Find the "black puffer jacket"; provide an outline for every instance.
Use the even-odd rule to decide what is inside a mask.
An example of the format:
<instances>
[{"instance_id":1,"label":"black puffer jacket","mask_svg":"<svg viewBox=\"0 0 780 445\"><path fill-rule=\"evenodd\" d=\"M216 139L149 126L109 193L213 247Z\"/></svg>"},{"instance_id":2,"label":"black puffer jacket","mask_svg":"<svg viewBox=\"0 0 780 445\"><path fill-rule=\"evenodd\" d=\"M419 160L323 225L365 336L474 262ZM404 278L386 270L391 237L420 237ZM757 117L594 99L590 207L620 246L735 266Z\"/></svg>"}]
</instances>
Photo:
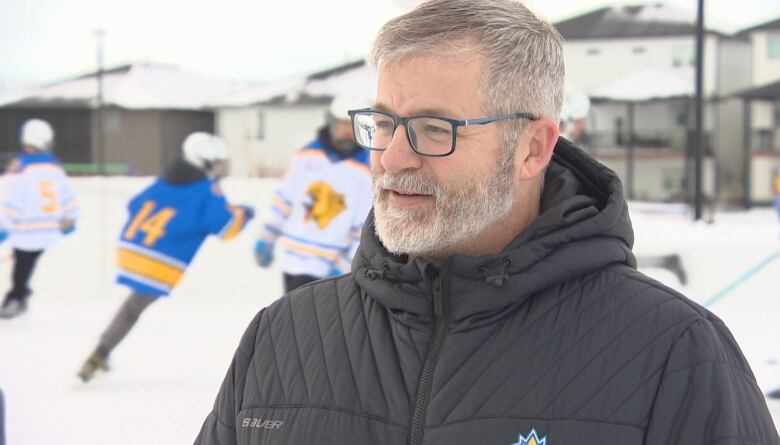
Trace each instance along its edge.
<instances>
[{"instance_id":1,"label":"black puffer jacket","mask_svg":"<svg viewBox=\"0 0 780 445\"><path fill-rule=\"evenodd\" d=\"M754 377L728 330L718 318L686 298L637 272L631 250L633 234L619 181L613 173L561 139L546 178L541 216L499 255L480 257L454 256L440 270L420 259L409 263L388 254L374 236L372 215L367 221L352 274L307 285L288 294L258 314L245 333L211 413L205 421L197 444L442 444L528 445L651 444L776 444L780 441Z\"/></svg>"}]
</instances>

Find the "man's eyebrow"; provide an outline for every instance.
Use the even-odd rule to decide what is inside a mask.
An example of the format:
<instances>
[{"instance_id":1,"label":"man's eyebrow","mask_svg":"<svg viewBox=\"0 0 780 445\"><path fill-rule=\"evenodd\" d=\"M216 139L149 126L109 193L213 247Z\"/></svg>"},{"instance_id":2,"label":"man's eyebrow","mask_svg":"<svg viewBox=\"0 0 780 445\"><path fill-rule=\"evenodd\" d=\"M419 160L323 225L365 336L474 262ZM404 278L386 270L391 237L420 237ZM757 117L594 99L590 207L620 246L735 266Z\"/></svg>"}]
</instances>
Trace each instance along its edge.
<instances>
[{"instance_id":1,"label":"man's eyebrow","mask_svg":"<svg viewBox=\"0 0 780 445\"><path fill-rule=\"evenodd\" d=\"M415 111L415 112L408 116L397 116L400 117L406 117L421 116L426 115L431 116L451 118L452 112L450 111L438 108L424 108ZM377 111L381 111L390 114L394 114L389 108L381 103L376 103L370 108Z\"/></svg>"}]
</instances>

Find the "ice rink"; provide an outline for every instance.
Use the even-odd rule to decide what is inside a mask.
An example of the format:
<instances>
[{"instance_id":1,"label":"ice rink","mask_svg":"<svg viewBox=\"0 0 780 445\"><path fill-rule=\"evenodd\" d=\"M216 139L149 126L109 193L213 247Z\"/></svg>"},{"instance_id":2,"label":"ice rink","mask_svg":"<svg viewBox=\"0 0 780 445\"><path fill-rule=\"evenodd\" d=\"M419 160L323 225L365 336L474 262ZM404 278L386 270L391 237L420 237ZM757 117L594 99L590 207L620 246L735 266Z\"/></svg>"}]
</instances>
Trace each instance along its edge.
<instances>
[{"instance_id":1,"label":"ice rink","mask_svg":"<svg viewBox=\"0 0 780 445\"><path fill-rule=\"evenodd\" d=\"M239 238L226 243L213 239L207 241L172 296L152 305L132 332L111 356L111 371L84 385L74 376L128 291L114 282L113 252L118 233L125 218L124 206L128 198L150 182L151 178L83 178L74 180L82 209L77 232L43 255L32 283L34 292L28 313L17 319L0 321L0 386L6 397L6 432L8 445L47 444L191 444L212 404L242 331L257 311L281 295L281 272L257 268L252 257L256 220ZM684 207L635 204L631 206L636 235L635 252L646 255L680 253L689 277L688 286L681 286L671 272L648 269L648 273L705 305L726 322L741 346L764 392L780 387L780 262L780 222L772 209L757 209L750 212L716 214L714 224L692 223ZM230 201L254 205L262 216L276 181L257 179L228 179L222 184ZM11 265L8 245L0 245L0 286L7 290ZM780 420L780 401L768 401L777 425Z\"/></svg>"}]
</instances>

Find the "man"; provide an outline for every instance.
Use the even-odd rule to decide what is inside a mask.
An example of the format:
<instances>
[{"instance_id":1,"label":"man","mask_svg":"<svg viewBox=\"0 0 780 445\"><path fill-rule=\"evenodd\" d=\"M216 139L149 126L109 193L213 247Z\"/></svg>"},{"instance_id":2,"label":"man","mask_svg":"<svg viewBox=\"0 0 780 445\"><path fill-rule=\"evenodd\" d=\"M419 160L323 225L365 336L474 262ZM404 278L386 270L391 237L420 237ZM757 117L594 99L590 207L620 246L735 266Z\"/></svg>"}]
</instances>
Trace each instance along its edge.
<instances>
[{"instance_id":1,"label":"man","mask_svg":"<svg viewBox=\"0 0 780 445\"><path fill-rule=\"evenodd\" d=\"M513 0L432 0L385 24L374 41L373 58L379 69L377 100L372 109L352 111L357 143L372 149L374 209L367 221L351 274L301 287L260 312L248 328L196 443L205 444L537 444L776 444L780 442L762 396L745 361L723 323L695 303L636 272L631 251L632 231L618 178L557 134L563 90L562 42L558 32Z\"/></svg>"},{"instance_id":2,"label":"man","mask_svg":"<svg viewBox=\"0 0 780 445\"><path fill-rule=\"evenodd\" d=\"M355 96L337 95L330 106L326 125L318 131L317 139L306 146L297 153L281 184L276 191L268 213L268 219L262 226L255 247L255 257L260 267L269 267L274 259L274 247L278 245L285 292L315 280L348 272L359 241L362 227L371 205L368 153L356 145L347 110L352 107L369 105L370 101Z\"/></svg>"},{"instance_id":3,"label":"man","mask_svg":"<svg viewBox=\"0 0 780 445\"><path fill-rule=\"evenodd\" d=\"M131 293L101 336L97 346L84 363L77 375L85 382L91 380L97 370L107 370L108 356L133 327L143 311L160 297L165 297L172 291L208 235L217 235L226 240L236 236L253 216L253 210L246 206L230 206L219 186L219 181L227 172L227 148L222 138L203 132L196 132L188 136L183 143L183 159L175 160L162 177L133 198L128 204L129 218L121 232L117 257L119 269L117 281L131 288Z\"/></svg>"},{"instance_id":4,"label":"man","mask_svg":"<svg viewBox=\"0 0 780 445\"><path fill-rule=\"evenodd\" d=\"M75 195L65 172L51 152L54 140L54 131L48 122L38 119L29 119L22 125L20 135L22 150L9 164L6 171L6 191L0 218L0 240L7 239L13 250L12 288L6 293L0 312L0 318L14 318L25 312L32 292L29 283L38 260L44 251L58 242L63 236L74 232L78 209Z\"/></svg>"}]
</instances>

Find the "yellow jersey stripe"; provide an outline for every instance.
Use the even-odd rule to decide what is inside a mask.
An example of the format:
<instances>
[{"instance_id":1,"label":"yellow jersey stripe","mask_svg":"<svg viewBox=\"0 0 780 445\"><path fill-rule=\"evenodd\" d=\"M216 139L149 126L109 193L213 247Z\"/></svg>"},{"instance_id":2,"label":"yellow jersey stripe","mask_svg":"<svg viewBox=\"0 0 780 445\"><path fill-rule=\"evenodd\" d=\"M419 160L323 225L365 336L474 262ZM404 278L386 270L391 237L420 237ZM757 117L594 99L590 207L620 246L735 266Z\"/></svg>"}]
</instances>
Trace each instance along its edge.
<instances>
[{"instance_id":1,"label":"yellow jersey stripe","mask_svg":"<svg viewBox=\"0 0 780 445\"><path fill-rule=\"evenodd\" d=\"M246 215L244 209L240 208L232 208L234 215L232 220L232 224L226 230L222 236L223 240L228 240L238 235L243 227Z\"/></svg>"},{"instance_id":2,"label":"yellow jersey stripe","mask_svg":"<svg viewBox=\"0 0 780 445\"><path fill-rule=\"evenodd\" d=\"M172 287L178 282L183 274L183 270L155 259L146 256L123 248L119 248L117 257L119 267L135 274L152 279L159 282Z\"/></svg>"},{"instance_id":3,"label":"yellow jersey stripe","mask_svg":"<svg viewBox=\"0 0 780 445\"><path fill-rule=\"evenodd\" d=\"M281 242L282 246L292 251L305 254L319 257L324 258L331 260L335 260L339 255L340 253L329 250L319 248L312 246L308 246L303 244L297 243L288 239L283 239Z\"/></svg>"}]
</instances>

